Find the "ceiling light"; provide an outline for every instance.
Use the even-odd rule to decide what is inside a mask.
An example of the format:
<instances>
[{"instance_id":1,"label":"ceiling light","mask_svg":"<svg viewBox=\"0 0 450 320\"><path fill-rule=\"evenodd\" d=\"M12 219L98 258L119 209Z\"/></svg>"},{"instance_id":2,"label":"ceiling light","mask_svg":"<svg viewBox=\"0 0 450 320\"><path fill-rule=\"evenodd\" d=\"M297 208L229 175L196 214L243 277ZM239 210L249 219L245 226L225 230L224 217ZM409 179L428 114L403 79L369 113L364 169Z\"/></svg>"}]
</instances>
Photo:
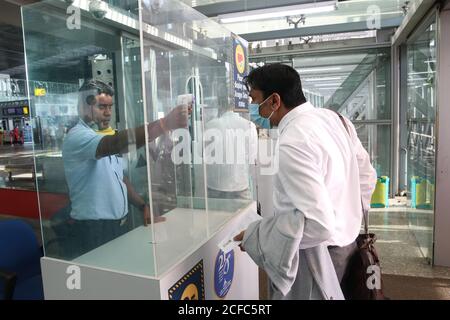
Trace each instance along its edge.
<instances>
[{"instance_id":1,"label":"ceiling light","mask_svg":"<svg viewBox=\"0 0 450 320\"><path fill-rule=\"evenodd\" d=\"M219 15L218 17L221 23L225 24L228 23L233 23L247 21L251 21L276 18L291 16L294 16L304 14L309 14L329 12L336 10L336 1L325 1L327 2L312 3L299 5L270 8L258 10L245 11L234 13Z\"/></svg>"},{"instance_id":2,"label":"ceiling light","mask_svg":"<svg viewBox=\"0 0 450 320\"><path fill-rule=\"evenodd\" d=\"M327 81L338 80L344 79L346 77L340 76L336 77L330 77L314 78L305 78L304 81L311 82Z\"/></svg>"},{"instance_id":3,"label":"ceiling light","mask_svg":"<svg viewBox=\"0 0 450 320\"><path fill-rule=\"evenodd\" d=\"M322 68L318 67L320 68L316 68L300 69L295 69L300 73L315 73L329 71L333 71L342 70L342 67L332 67Z\"/></svg>"},{"instance_id":4,"label":"ceiling light","mask_svg":"<svg viewBox=\"0 0 450 320\"><path fill-rule=\"evenodd\" d=\"M314 84L314 86L319 87L330 87L328 86L340 87L341 83L330 83L326 84Z\"/></svg>"}]
</instances>

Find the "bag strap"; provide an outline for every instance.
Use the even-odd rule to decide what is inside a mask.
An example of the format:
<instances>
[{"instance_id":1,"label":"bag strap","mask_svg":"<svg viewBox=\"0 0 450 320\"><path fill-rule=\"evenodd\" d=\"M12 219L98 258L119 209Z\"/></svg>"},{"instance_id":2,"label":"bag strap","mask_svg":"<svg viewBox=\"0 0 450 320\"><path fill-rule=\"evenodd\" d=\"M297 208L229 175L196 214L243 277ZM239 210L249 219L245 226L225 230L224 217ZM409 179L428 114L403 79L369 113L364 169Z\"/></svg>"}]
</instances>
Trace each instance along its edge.
<instances>
[{"instance_id":1,"label":"bag strap","mask_svg":"<svg viewBox=\"0 0 450 320\"><path fill-rule=\"evenodd\" d=\"M350 132L346 122L345 121L342 115L338 112L333 110L338 116L340 119L348 134L350 137Z\"/></svg>"},{"instance_id":2,"label":"bag strap","mask_svg":"<svg viewBox=\"0 0 450 320\"><path fill-rule=\"evenodd\" d=\"M362 199L361 200L361 206L363 214L364 224L364 228L365 234L368 234L368 210L364 210L364 207ZM334 110L331 111L333 111L337 114L346 130L348 135L350 136L350 132L346 122L345 121L343 116L338 112Z\"/></svg>"},{"instance_id":3,"label":"bag strap","mask_svg":"<svg viewBox=\"0 0 450 320\"><path fill-rule=\"evenodd\" d=\"M365 234L368 234L369 233L368 226L368 210L365 210L363 204L362 199L361 202L362 210L363 214L364 224L364 228Z\"/></svg>"}]
</instances>

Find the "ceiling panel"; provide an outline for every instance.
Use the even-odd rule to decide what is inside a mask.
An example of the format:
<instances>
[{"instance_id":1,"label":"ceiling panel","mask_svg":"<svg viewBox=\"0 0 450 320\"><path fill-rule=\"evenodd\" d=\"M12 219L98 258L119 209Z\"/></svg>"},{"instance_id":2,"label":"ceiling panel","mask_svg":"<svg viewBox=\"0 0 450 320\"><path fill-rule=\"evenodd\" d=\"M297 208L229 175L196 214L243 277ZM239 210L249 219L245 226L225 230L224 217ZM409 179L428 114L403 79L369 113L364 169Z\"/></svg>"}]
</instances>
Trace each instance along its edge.
<instances>
[{"instance_id":1,"label":"ceiling panel","mask_svg":"<svg viewBox=\"0 0 450 320\"><path fill-rule=\"evenodd\" d=\"M270 19L266 18L261 21L249 21L229 23L224 24L227 28L251 42L272 39L287 39L295 41L298 37L310 36L332 31L325 34L346 33L381 29L393 29L399 27L403 22L407 12L426 0L336 0L337 8L334 12L306 14L304 22L295 18L289 23L285 17ZM315 6L331 0L234 0L182 0L209 17L219 20L219 15L250 13L254 10L259 9L281 10L287 6L298 5ZM379 18L376 24L372 23L374 15ZM315 33L316 26L321 33ZM333 32L335 25L337 31ZM293 27L296 21L297 26Z\"/></svg>"},{"instance_id":2,"label":"ceiling panel","mask_svg":"<svg viewBox=\"0 0 450 320\"><path fill-rule=\"evenodd\" d=\"M310 27L314 27L330 25L360 22L367 22L367 29L377 24L378 20L374 20L375 16L384 20L403 16L404 14L402 7L405 1L393 0L350 0L352 1L339 2L335 11L329 12L304 15L304 22L300 21L301 16L291 17L291 24L286 17L260 20L261 21L248 21L225 24L231 31L240 34L244 34L289 29L294 29L294 23L298 22L297 28Z\"/></svg>"}]
</instances>

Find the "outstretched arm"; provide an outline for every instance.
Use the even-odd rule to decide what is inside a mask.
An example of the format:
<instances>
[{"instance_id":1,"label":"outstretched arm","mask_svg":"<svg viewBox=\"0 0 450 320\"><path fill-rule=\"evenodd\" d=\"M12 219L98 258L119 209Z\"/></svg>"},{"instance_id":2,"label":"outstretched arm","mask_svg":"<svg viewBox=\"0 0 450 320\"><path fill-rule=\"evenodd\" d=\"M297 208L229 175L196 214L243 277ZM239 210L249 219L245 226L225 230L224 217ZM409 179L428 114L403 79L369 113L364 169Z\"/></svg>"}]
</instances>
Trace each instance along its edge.
<instances>
[{"instance_id":1,"label":"outstretched arm","mask_svg":"<svg viewBox=\"0 0 450 320\"><path fill-rule=\"evenodd\" d=\"M145 143L145 125L132 129L123 130L114 135L103 137L98 145L96 152L96 158L99 159L106 156L117 154L128 153L128 146L131 144L135 144L136 148L142 147ZM149 143L154 140L165 132L179 128L183 128L187 127L187 121L190 108L186 104L175 108L165 117L157 121L155 121L147 125Z\"/></svg>"}]
</instances>

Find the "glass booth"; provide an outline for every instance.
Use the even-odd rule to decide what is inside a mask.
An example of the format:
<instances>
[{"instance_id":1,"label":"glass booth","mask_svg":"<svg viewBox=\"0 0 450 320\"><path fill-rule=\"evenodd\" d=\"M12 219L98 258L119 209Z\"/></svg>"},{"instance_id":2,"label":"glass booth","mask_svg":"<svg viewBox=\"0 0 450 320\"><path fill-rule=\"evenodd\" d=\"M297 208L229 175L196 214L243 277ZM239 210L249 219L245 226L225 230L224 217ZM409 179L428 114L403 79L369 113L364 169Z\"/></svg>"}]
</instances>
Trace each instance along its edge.
<instances>
[{"instance_id":1,"label":"glass booth","mask_svg":"<svg viewBox=\"0 0 450 320\"><path fill-rule=\"evenodd\" d=\"M36 103L46 92L40 89L38 99L30 92L30 106L40 118L42 130L57 133L61 141L49 150L35 150L35 160L44 170L37 183L45 256L42 261L45 297L49 299L81 298L185 299L190 275L197 289L191 298L257 298L257 269L251 260L238 249L225 253L217 246L257 218L251 173L251 140L253 128L247 120L248 128L239 138L241 149L236 150L228 132L223 143L215 144L219 138L208 130L222 128L226 113L241 119L249 118L245 108L247 100L239 83L247 71L246 42L178 0L155 1L143 0L136 4L139 10L127 11L101 1L75 0L72 4L55 0L24 6L22 12L28 81L48 81L65 83L69 91L52 98L53 105ZM176 106L191 107L185 127L169 127L169 116L178 110ZM98 146L108 139L122 143L120 152L106 151ZM77 270L81 272L81 286L67 277L76 275ZM144 222L144 212L148 206L151 219L147 226ZM234 269L234 283L241 277L243 286L232 286ZM144 286L135 279L148 280L148 286ZM110 236L92 240L93 236L106 234ZM72 105L68 106L66 97L71 97ZM103 221L113 219L113 226Z\"/></svg>"}]
</instances>

